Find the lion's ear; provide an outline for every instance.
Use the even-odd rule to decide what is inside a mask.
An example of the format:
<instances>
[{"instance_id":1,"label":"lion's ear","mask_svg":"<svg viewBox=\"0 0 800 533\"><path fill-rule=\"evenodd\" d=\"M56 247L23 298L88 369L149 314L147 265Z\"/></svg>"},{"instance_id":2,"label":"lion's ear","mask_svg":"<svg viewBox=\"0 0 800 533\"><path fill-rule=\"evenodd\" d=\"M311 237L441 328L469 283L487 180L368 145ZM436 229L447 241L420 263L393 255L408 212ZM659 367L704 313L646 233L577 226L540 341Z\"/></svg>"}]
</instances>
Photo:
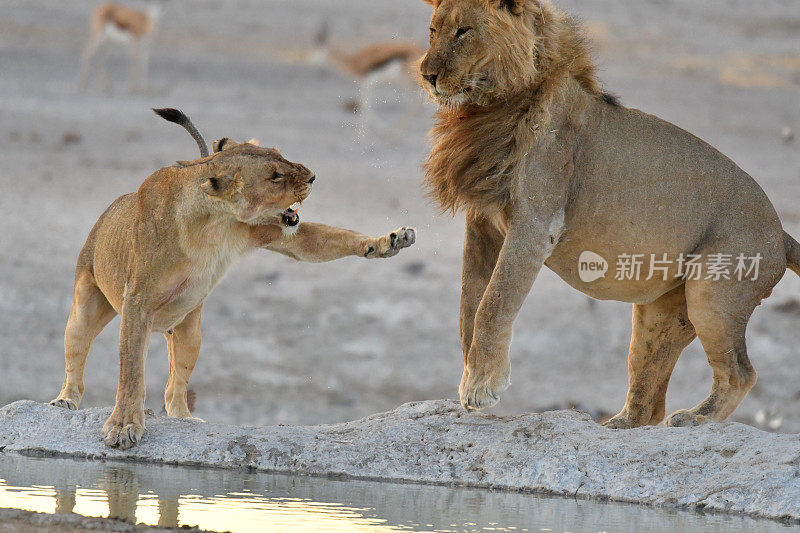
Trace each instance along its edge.
<instances>
[{"instance_id":1,"label":"lion's ear","mask_svg":"<svg viewBox=\"0 0 800 533\"><path fill-rule=\"evenodd\" d=\"M232 176L221 176L219 177L210 177L203 181L200 186L203 191L209 196L215 197L216 196L220 196L226 192L230 187L233 180Z\"/></svg>"},{"instance_id":2,"label":"lion's ear","mask_svg":"<svg viewBox=\"0 0 800 533\"><path fill-rule=\"evenodd\" d=\"M490 0L490 4L491 4L498 8L505 9L515 15L521 15L524 11L525 4L526 0Z\"/></svg>"}]
</instances>

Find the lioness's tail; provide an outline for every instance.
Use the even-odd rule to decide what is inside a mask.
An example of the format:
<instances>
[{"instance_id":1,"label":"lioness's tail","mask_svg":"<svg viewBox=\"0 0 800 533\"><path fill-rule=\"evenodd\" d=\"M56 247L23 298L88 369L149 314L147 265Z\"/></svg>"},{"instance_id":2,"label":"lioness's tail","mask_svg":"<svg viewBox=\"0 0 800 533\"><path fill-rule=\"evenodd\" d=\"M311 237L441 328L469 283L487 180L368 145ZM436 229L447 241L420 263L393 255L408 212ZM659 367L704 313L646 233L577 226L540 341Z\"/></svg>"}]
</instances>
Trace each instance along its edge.
<instances>
[{"instance_id":1,"label":"lioness's tail","mask_svg":"<svg viewBox=\"0 0 800 533\"><path fill-rule=\"evenodd\" d=\"M194 139L199 146L201 157L207 157L209 154L206 142L200 133L187 116L182 112L173 108L167 108L155 109L154 107L153 111L166 120L180 125L186 129Z\"/></svg>"},{"instance_id":2,"label":"lioness's tail","mask_svg":"<svg viewBox=\"0 0 800 533\"><path fill-rule=\"evenodd\" d=\"M788 268L789 268L798 275L800 275L800 243L793 238L788 233L784 232L784 240L786 252L787 264Z\"/></svg>"}]
</instances>

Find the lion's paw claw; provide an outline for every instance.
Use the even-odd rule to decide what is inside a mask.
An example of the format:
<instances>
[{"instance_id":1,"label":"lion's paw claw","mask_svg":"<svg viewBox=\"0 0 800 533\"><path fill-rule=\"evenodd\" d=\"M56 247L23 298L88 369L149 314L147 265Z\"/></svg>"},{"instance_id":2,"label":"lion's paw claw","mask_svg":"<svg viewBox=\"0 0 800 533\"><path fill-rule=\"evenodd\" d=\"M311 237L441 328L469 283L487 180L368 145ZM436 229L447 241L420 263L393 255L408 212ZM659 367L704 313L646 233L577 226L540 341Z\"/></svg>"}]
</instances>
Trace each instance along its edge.
<instances>
[{"instance_id":1,"label":"lion's paw claw","mask_svg":"<svg viewBox=\"0 0 800 533\"><path fill-rule=\"evenodd\" d=\"M77 410L78 408L77 404L72 400L64 398L59 398L49 402L49 405L58 407L70 410Z\"/></svg>"},{"instance_id":2,"label":"lion's paw claw","mask_svg":"<svg viewBox=\"0 0 800 533\"><path fill-rule=\"evenodd\" d=\"M143 424L134 422L123 425L118 423L107 422L104 428L104 439L105 444L111 447L117 447L123 450L129 449L138 444L141 440L145 432L145 428Z\"/></svg>"},{"instance_id":3,"label":"lion's paw claw","mask_svg":"<svg viewBox=\"0 0 800 533\"><path fill-rule=\"evenodd\" d=\"M510 380L508 372L500 376L480 376L465 373L459 388L459 394L462 406L468 411L472 411L484 409L493 406L499 402L500 394L510 386Z\"/></svg>"},{"instance_id":4,"label":"lion's paw claw","mask_svg":"<svg viewBox=\"0 0 800 533\"><path fill-rule=\"evenodd\" d=\"M603 426L612 429L630 429L636 426L626 417L621 415L617 415L602 423Z\"/></svg>"},{"instance_id":5,"label":"lion's paw claw","mask_svg":"<svg viewBox=\"0 0 800 533\"><path fill-rule=\"evenodd\" d=\"M706 422L709 420L707 417L696 414L689 410L678 410L669 416L664 425L671 427L692 427L697 426Z\"/></svg>"},{"instance_id":6,"label":"lion's paw claw","mask_svg":"<svg viewBox=\"0 0 800 533\"><path fill-rule=\"evenodd\" d=\"M365 258L387 258L396 255L401 249L406 248L414 244L416 240L416 230L413 228L403 227L375 240L375 243L368 245L364 255Z\"/></svg>"}]
</instances>

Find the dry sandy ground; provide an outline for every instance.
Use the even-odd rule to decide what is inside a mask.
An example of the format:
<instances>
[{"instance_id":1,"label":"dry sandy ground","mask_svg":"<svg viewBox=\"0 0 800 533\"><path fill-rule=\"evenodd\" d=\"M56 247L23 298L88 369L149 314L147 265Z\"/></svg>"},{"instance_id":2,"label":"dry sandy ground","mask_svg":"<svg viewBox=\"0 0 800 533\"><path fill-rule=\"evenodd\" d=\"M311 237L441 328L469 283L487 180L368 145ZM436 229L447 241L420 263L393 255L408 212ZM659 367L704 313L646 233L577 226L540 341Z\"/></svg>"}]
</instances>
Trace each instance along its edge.
<instances>
[{"instance_id":1,"label":"dry sandy ground","mask_svg":"<svg viewBox=\"0 0 800 533\"><path fill-rule=\"evenodd\" d=\"M439 215L420 190L421 171L432 107L426 106L403 138L393 140L391 131L414 96L386 90L369 143L354 141L355 117L342 106L354 95L354 83L331 70L298 62L322 18L331 21L335 39L346 46L377 39L426 39L429 8L418 0L174 0L167 5L161 33L152 49L151 92L129 96L123 88L124 52L112 53L116 85L110 96L94 85L86 95L75 92L77 62L94 0L5 2L0 24L0 228L0 405L22 398L48 401L58 393L63 374L62 335L70 304L74 261L95 219L116 196L134 190L153 169L194 156L196 148L185 132L156 118L148 108L169 105L183 108L209 137L257 138L317 171L317 187L302 211L305 218L378 234L407 223L419 227L418 245L387 261L344 260L326 265L298 264L275 254L259 252L236 266L208 299L204 311L204 346L191 384L198 392L197 415L210 421L257 424L303 424L349 420L414 400L455 397L462 367L457 324L463 220ZM767 0L757 3L735 0L698 3L693 0L568 2L559 3L585 18L595 42L605 84L627 104L662 116L711 142L755 177L772 198L789 232L800 237L800 142L783 142L784 127L800 133L800 18L795 0ZM576 404L597 416L618 411L625 399L630 310L624 303L590 301L548 272L542 273L518 320L512 354L514 383L493 412L515 413ZM800 432L800 282L790 273L752 318L748 345L760 381L733 417L751 423L759 410L776 408L785 431ZM85 406L111 405L117 385L117 320L95 342L87 367ZM679 361L668 395L668 410L692 406L707 394L712 376L698 342ZM160 409L167 368L165 343L154 335L148 362L148 407Z\"/></svg>"}]
</instances>

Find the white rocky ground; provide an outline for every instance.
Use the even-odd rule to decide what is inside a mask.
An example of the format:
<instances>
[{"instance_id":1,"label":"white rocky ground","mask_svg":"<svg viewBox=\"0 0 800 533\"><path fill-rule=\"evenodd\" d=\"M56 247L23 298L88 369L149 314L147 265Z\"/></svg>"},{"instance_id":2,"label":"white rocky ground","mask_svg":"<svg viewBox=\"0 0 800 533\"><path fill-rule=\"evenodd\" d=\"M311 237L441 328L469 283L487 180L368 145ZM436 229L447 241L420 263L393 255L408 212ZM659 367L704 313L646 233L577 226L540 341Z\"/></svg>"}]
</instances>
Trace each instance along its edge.
<instances>
[{"instance_id":1,"label":"white rocky ground","mask_svg":"<svg viewBox=\"0 0 800 533\"><path fill-rule=\"evenodd\" d=\"M248 427L190 422L148 415L148 430L143 444L126 452L108 448L100 440L100 428L110 410L102 408L69 411L30 401L20 401L0 408L0 451L231 468L246 468L302 474L331 475L546 492L576 496L725 511L793 521L800 521L800 436L772 434L738 423L712 424L694 428L650 427L627 431L612 431L596 424L585 414L575 411L557 411L508 417L465 413L456 402L444 400L410 403L357 421L323 426L284 426Z\"/></svg>"}]
</instances>

